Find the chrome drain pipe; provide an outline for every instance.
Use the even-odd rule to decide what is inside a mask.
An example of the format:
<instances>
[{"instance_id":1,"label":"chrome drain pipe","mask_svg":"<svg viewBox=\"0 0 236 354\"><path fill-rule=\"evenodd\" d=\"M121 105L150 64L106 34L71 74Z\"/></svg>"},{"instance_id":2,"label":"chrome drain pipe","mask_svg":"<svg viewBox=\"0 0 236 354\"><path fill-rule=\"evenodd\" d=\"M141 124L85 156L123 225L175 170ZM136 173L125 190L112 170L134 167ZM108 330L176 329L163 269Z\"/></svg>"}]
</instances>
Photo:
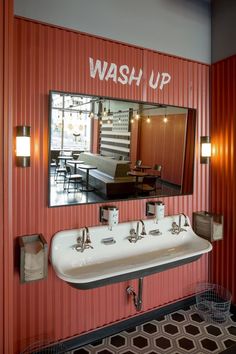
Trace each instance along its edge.
<instances>
[{"instance_id":1,"label":"chrome drain pipe","mask_svg":"<svg viewBox=\"0 0 236 354\"><path fill-rule=\"evenodd\" d=\"M143 303L142 299L143 289L143 278L139 278L138 281L138 294L136 294L132 286L128 286L126 289L127 294L132 296L133 298L133 302L135 307L137 311L141 311L142 307L142 303Z\"/></svg>"}]
</instances>

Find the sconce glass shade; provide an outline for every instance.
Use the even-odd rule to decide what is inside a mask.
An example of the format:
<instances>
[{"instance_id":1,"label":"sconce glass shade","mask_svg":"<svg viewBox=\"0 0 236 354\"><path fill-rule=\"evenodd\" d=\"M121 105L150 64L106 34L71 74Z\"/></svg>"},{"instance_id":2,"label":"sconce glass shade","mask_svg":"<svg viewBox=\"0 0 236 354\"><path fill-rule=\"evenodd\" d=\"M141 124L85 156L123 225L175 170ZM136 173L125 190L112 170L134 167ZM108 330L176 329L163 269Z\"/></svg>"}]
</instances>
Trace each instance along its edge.
<instances>
[{"instance_id":1,"label":"sconce glass shade","mask_svg":"<svg viewBox=\"0 0 236 354\"><path fill-rule=\"evenodd\" d=\"M201 139L201 157L200 155L201 163L204 164L209 163L211 156L211 141L209 136L202 136Z\"/></svg>"},{"instance_id":2,"label":"sconce glass shade","mask_svg":"<svg viewBox=\"0 0 236 354\"><path fill-rule=\"evenodd\" d=\"M16 160L17 166L22 167L29 167L30 165L30 127L28 126L17 126L16 129Z\"/></svg>"}]
</instances>

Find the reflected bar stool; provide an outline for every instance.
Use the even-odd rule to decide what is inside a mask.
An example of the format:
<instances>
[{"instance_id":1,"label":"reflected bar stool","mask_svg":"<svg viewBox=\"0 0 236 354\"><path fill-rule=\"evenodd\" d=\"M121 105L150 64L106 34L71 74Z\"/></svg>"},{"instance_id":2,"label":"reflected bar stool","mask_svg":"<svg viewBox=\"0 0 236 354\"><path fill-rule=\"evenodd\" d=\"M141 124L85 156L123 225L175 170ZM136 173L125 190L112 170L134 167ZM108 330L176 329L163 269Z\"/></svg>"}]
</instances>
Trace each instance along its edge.
<instances>
[{"instance_id":1,"label":"reflected bar stool","mask_svg":"<svg viewBox=\"0 0 236 354\"><path fill-rule=\"evenodd\" d=\"M66 166L66 172L67 172L65 177L64 186L64 190L67 190L67 193L70 193L70 191L75 192L75 191L79 191L79 184L83 183L82 182L82 175L78 174L71 174L71 170L69 166ZM71 183L74 187L72 188L70 188ZM67 182L67 186L66 188L66 184Z\"/></svg>"},{"instance_id":2,"label":"reflected bar stool","mask_svg":"<svg viewBox=\"0 0 236 354\"><path fill-rule=\"evenodd\" d=\"M54 179L56 183L60 183L65 181L66 175L67 172L65 167L61 167L57 161L57 166L55 170L55 172ZM63 179L59 179L58 181L58 177L63 177Z\"/></svg>"}]
</instances>

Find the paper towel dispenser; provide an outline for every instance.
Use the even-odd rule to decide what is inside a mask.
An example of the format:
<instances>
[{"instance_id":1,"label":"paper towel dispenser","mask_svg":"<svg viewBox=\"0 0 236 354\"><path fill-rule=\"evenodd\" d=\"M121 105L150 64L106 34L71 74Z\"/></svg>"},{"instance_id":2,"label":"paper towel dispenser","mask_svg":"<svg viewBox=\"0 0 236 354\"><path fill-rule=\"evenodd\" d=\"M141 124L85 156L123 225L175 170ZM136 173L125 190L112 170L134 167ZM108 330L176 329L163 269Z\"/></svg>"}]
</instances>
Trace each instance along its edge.
<instances>
[{"instance_id":1,"label":"paper towel dispenser","mask_svg":"<svg viewBox=\"0 0 236 354\"><path fill-rule=\"evenodd\" d=\"M33 235L27 235L19 237L20 251L20 279L21 283L24 283L43 279L47 277L48 269L48 247L47 243L42 234L35 234Z\"/></svg>"},{"instance_id":2,"label":"paper towel dispenser","mask_svg":"<svg viewBox=\"0 0 236 354\"><path fill-rule=\"evenodd\" d=\"M193 229L197 235L198 235L206 239L211 242L224 239L223 238L223 215L210 213L205 211L202 211L198 212L193 212Z\"/></svg>"}]
</instances>

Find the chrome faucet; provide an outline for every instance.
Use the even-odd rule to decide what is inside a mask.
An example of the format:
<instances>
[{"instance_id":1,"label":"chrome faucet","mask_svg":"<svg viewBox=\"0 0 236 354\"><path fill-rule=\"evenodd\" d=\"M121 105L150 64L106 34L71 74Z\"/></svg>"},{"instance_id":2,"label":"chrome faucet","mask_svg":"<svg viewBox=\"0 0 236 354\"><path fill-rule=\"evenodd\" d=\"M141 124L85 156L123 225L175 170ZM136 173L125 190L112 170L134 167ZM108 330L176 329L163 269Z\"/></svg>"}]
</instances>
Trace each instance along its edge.
<instances>
[{"instance_id":1,"label":"chrome faucet","mask_svg":"<svg viewBox=\"0 0 236 354\"><path fill-rule=\"evenodd\" d=\"M78 252L82 252L86 249L91 248L93 249L93 245L92 247L91 242L89 231L87 227L84 227L82 230L82 236L79 236L77 239L77 244L74 246L73 246Z\"/></svg>"},{"instance_id":2,"label":"chrome faucet","mask_svg":"<svg viewBox=\"0 0 236 354\"><path fill-rule=\"evenodd\" d=\"M145 237L142 236L146 235L146 231L144 222L141 220L140 219L137 223L136 230L136 232L134 228L133 227L130 231L130 237L129 235L128 239L131 243L135 243L139 240ZM142 226L141 232L139 235L139 226L140 222Z\"/></svg>"},{"instance_id":3,"label":"chrome faucet","mask_svg":"<svg viewBox=\"0 0 236 354\"><path fill-rule=\"evenodd\" d=\"M142 228L140 235L142 235L142 236L147 234L146 232L145 225L143 221L144 220L140 220L137 222L136 231L137 236L139 236L139 225L141 222Z\"/></svg>"},{"instance_id":4,"label":"chrome faucet","mask_svg":"<svg viewBox=\"0 0 236 354\"><path fill-rule=\"evenodd\" d=\"M181 227L182 216L183 216L185 221L183 226L186 227L190 226L189 225L187 218L187 217L184 213L180 213L179 216L179 220L178 225L176 222L172 222L172 227L169 231L173 234L177 234L177 235L184 231L188 231L187 230Z\"/></svg>"},{"instance_id":5,"label":"chrome faucet","mask_svg":"<svg viewBox=\"0 0 236 354\"><path fill-rule=\"evenodd\" d=\"M184 225L182 226L186 227L190 226L188 222L187 216L183 213L180 213L179 216L179 228L181 228L181 219L183 215L184 219Z\"/></svg>"}]
</instances>

